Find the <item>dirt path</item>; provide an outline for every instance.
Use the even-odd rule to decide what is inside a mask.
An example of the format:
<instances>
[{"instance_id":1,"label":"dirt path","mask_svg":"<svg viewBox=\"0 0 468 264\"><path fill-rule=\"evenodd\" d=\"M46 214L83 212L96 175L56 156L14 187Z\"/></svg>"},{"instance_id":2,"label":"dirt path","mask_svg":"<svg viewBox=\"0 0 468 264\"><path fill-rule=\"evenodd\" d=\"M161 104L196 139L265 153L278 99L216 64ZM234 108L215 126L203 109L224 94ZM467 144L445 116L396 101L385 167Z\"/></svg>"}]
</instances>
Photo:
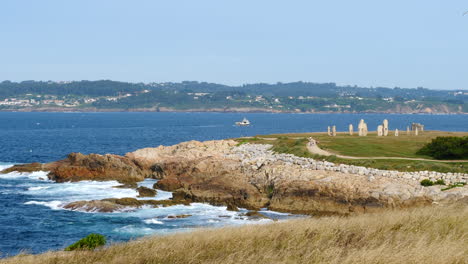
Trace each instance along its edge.
<instances>
[{"instance_id":1,"label":"dirt path","mask_svg":"<svg viewBox=\"0 0 468 264\"><path fill-rule=\"evenodd\" d=\"M342 155L330 152L326 150L321 149L316 143L315 139L310 138L308 143L307 144L307 149L313 154L315 154L325 156L331 156L333 155L339 158L350 159L384 159L405 160L424 161L439 162L468 162L467 160L437 160L420 158L416 158L394 157L362 157L350 156Z\"/></svg>"}]
</instances>

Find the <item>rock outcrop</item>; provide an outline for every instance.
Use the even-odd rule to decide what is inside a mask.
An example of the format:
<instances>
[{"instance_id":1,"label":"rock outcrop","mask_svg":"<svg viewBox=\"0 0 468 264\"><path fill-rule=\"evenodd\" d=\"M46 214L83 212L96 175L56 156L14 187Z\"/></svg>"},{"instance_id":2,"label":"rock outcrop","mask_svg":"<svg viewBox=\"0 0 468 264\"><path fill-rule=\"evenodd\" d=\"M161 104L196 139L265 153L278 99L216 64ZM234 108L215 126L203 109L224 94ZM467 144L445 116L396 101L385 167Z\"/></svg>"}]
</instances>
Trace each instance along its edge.
<instances>
[{"instance_id":1,"label":"rock outcrop","mask_svg":"<svg viewBox=\"0 0 468 264\"><path fill-rule=\"evenodd\" d=\"M145 177L151 177L151 171L142 167L140 167L129 159L121 156L108 154L104 155L92 154L88 155L84 155L80 153L70 153L67 158L50 165L52 168L49 174L49 178L58 182L89 180L116 180L122 182L136 182L144 180Z\"/></svg>"},{"instance_id":2,"label":"rock outcrop","mask_svg":"<svg viewBox=\"0 0 468 264\"><path fill-rule=\"evenodd\" d=\"M266 207L279 211L309 214L340 214L345 215L358 212L366 212L390 208L415 206L455 201L468 197L468 187L459 187L443 192L440 187L422 187L419 182L420 177L441 178L447 182L466 181L467 174L443 174L430 172L410 173L372 169L356 166L338 164L293 156L288 154L277 154L269 150L270 145L245 144L238 146L236 141L230 140L200 142L192 141L179 144L173 146L141 149L123 156L109 155L84 155L72 152L65 160L47 164L34 164L18 166L12 170L27 171L48 168L50 172L49 177L57 182L87 180L117 180L124 183L133 183L148 178L155 178L159 179L154 188L173 192L173 200L164 202L158 201L138 200L133 198L111 199L70 204L70 208L88 208L105 211L120 210L124 207L139 207L145 204L156 206L194 202L206 202L216 205L225 205L233 211L239 207L255 210Z\"/></svg>"},{"instance_id":3,"label":"rock outcrop","mask_svg":"<svg viewBox=\"0 0 468 264\"><path fill-rule=\"evenodd\" d=\"M157 208L158 207L165 207L177 205L189 205L190 202L181 200L180 201L168 200L140 200L133 198L111 198L107 199L100 200L82 201L77 201L68 203L63 208L76 211L99 212L107 213L119 211L129 211L134 210L141 207L145 205Z\"/></svg>"},{"instance_id":4,"label":"rock outcrop","mask_svg":"<svg viewBox=\"0 0 468 264\"><path fill-rule=\"evenodd\" d=\"M138 197L155 197L157 193L157 191L153 189L142 186L141 186L136 189L137 190L139 194Z\"/></svg>"}]
</instances>

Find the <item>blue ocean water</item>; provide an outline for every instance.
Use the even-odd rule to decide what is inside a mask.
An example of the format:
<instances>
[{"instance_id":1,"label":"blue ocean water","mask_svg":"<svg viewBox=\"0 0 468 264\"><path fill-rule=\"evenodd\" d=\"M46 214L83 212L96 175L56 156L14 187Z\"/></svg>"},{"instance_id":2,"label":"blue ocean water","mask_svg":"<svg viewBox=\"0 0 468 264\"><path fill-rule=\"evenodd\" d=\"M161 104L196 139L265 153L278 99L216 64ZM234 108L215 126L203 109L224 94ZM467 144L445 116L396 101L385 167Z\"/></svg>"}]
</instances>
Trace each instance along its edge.
<instances>
[{"instance_id":1,"label":"blue ocean water","mask_svg":"<svg viewBox=\"0 0 468 264\"><path fill-rule=\"evenodd\" d=\"M339 131L346 131L349 123L356 125L363 117L372 131L387 117L391 129L405 130L412 121L424 124L427 130L468 131L468 115L408 115L386 114L279 114L257 113L242 114L234 113L0 113L0 169L8 167L15 163L38 162L48 162L64 158L69 152L123 154L140 148L162 145L170 145L189 140L208 140L276 133L307 132L325 131L328 125L336 125ZM257 223L262 221L245 219L240 213L226 211L224 207L216 207L204 204L196 204L155 209L145 208L133 212L105 213L88 213L64 210L60 207L68 201L99 199L111 197L137 197L134 190L112 188L117 182L86 182L57 184L40 178L46 178L46 171L28 174L13 173L0 176L0 254L4 256L17 254L22 250L35 253L62 248L92 232L104 234L112 241L123 241L141 236L155 233L160 234L188 230L203 226L221 226L231 224ZM246 116L254 125L248 127L233 127L234 121L239 121ZM167 216L190 213L192 217L181 219L172 219ZM283 219L291 216L272 212L264 212L275 218ZM156 199L165 199L172 197L170 193L160 191ZM155 181L147 180L140 184L151 186Z\"/></svg>"}]
</instances>

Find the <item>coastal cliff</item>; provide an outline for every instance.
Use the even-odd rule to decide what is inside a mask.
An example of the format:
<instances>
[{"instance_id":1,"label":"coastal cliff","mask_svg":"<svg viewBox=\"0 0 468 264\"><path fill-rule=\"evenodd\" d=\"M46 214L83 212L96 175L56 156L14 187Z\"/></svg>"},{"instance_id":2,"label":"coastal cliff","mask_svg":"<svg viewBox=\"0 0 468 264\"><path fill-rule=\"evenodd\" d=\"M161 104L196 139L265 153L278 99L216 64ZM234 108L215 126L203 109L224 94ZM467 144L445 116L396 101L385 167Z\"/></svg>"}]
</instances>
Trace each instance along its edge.
<instances>
[{"instance_id":1,"label":"coastal cliff","mask_svg":"<svg viewBox=\"0 0 468 264\"><path fill-rule=\"evenodd\" d=\"M400 208L464 200L468 197L468 187L458 187L443 192L440 187L422 187L419 182L420 175L414 177L410 174L341 165L272 152L269 145L261 144L241 144L233 140L220 140L203 142L193 141L185 142L172 146L163 146L141 149L123 156L71 153L65 160L44 164L35 163L15 166L3 172L45 170L50 171L47 177L57 182L88 180L116 180L122 183L129 184L141 181L146 178L159 179L154 188L173 192L173 200L183 203L192 202L205 202L217 205L226 205L234 210L239 207L255 210L266 207L272 210L295 213L321 215L336 214L345 215L361 212L370 212L388 208ZM466 181L467 174L446 174L442 176L448 181ZM429 179L434 174L427 173Z\"/></svg>"}]
</instances>

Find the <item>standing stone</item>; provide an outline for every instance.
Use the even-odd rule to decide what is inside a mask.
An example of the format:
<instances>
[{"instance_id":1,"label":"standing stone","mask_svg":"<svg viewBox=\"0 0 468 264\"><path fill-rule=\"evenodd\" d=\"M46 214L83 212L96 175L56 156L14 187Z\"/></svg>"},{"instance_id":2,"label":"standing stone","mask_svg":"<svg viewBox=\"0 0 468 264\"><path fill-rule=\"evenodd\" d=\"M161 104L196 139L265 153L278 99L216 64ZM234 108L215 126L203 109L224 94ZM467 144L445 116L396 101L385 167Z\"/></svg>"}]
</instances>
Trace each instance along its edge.
<instances>
[{"instance_id":1,"label":"standing stone","mask_svg":"<svg viewBox=\"0 0 468 264\"><path fill-rule=\"evenodd\" d=\"M349 135L351 135L352 137L353 133L353 125L351 124L349 124Z\"/></svg>"},{"instance_id":2,"label":"standing stone","mask_svg":"<svg viewBox=\"0 0 468 264\"><path fill-rule=\"evenodd\" d=\"M419 132L425 131L424 130L424 125L423 125L419 123L412 123L411 126L411 130L414 131L416 130L417 127Z\"/></svg>"},{"instance_id":3,"label":"standing stone","mask_svg":"<svg viewBox=\"0 0 468 264\"><path fill-rule=\"evenodd\" d=\"M383 136L388 136L389 128L388 124L388 120L386 119L384 119L383 122Z\"/></svg>"},{"instance_id":4,"label":"standing stone","mask_svg":"<svg viewBox=\"0 0 468 264\"><path fill-rule=\"evenodd\" d=\"M332 126L332 136L336 136L336 126Z\"/></svg>"},{"instance_id":5,"label":"standing stone","mask_svg":"<svg viewBox=\"0 0 468 264\"><path fill-rule=\"evenodd\" d=\"M377 136L383 136L383 125L379 125L377 128Z\"/></svg>"},{"instance_id":6,"label":"standing stone","mask_svg":"<svg viewBox=\"0 0 468 264\"><path fill-rule=\"evenodd\" d=\"M395 136L399 136L399 132L398 129L395 129Z\"/></svg>"},{"instance_id":7,"label":"standing stone","mask_svg":"<svg viewBox=\"0 0 468 264\"><path fill-rule=\"evenodd\" d=\"M406 135L410 135L410 130L408 125L407 128Z\"/></svg>"},{"instance_id":8,"label":"standing stone","mask_svg":"<svg viewBox=\"0 0 468 264\"><path fill-rule=\"evenodd\" d=\"M327 132L328 136L331 136L331 130L329 125L328 127L328 131Z\"/></svg>"},{"instance_id":9,"label":"standing stone","mask_svg":"<svg viewBox=\"0 0 468 264\"><path fill-rule=\"evenodd\" d=\"M358 132L359 136L367 136L368 129L367 128L367 124L363 121L365 120L361 119L358 126Z\"/></svg>"},{"instance_id":10,"label":"standing stone","mask_svg":"<svg viewBox=\"0 0 468 264\"><path fill-rule=\"evenodd\" d=\"M416 127L414 131L414 135L417 136L418 136L419 132L418 127Z\"/></svg>"}]
</instances>

